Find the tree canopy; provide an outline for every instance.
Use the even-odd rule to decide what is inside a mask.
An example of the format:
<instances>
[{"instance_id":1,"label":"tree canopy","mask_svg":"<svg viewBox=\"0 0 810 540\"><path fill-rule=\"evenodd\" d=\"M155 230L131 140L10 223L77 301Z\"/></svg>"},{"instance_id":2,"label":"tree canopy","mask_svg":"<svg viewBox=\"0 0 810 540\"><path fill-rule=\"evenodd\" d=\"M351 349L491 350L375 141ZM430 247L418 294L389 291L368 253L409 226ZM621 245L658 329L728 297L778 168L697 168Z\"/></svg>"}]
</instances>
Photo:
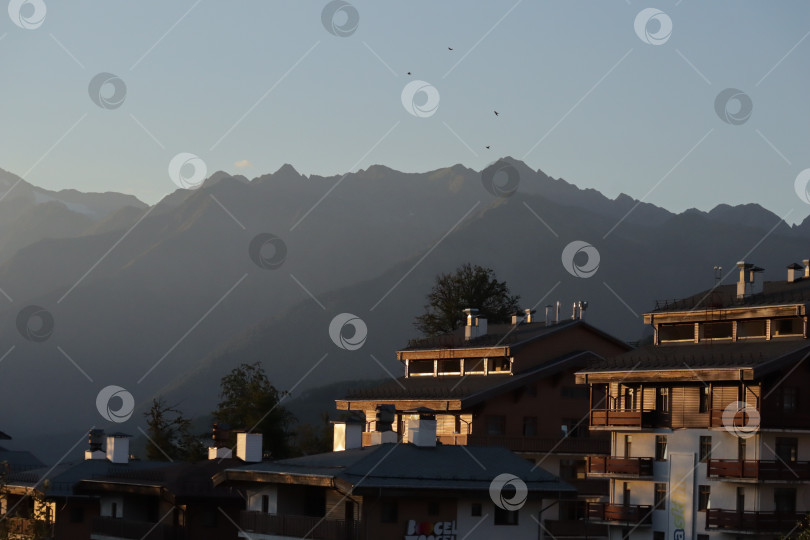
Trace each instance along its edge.
<instances>
[{"instance_id":1,"label":"tree canopy","mask_svg":"<svg viewBox=\"0 0 810 540\"><path fill-rule=\"evenodd\" d=\"M154 398L150 410L144 413L147 421L149 440L146 449L146 457L150 460L160 461L173 460L193 461L204 459L205 455L203 446L199 438L192 433L191 421L183 416L180 410L165 403L162 397Z\"/></svg>"},{"instance_id":2,"label":"tree canopy","mask_svg":"<svg viewBox=\"0 0 810 540\"><path fill-rule=\"evenodd\" d=\"M424 335L433 336L453 331L464 324L463 310L469 308L479 309L479 316L486 318L490 323L499 323L508 322L512 314L518 310L519 295L512 295L506 282L498 281L492 269L466 263L451 273L438 275L431 291L427 296L428 304L425 305L425 313L416 317L414 324Z\"/></svg>"},{"instance_id":3,"label":"tree canopy","mask_svg":"<svg viewBox=\"0 0 810 540\"><path fill-rule=\"evenodd\" d=\"M234 369L221 380L220 402L213 415L220 424L226 424L233 430L243 429L263 434L263 450L269 451L273 460L290 456L290 428L294 420L294 416L279 403L289 394L283 391L278 391L269 381L260 362L250 364L242 364Z\"/></svg>"}]
</instances>

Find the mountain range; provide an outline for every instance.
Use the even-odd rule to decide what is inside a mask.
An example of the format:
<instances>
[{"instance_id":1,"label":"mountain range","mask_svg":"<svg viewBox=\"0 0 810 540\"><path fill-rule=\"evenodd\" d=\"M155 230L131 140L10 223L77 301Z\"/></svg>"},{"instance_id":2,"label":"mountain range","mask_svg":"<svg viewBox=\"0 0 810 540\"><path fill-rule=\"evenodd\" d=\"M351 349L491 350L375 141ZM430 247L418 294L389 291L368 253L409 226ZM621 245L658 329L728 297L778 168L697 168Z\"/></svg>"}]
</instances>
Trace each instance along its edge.
<instances>
[{"instance_id":1,"label":"mountain range","mask_svg":"<svg viewBox=\"0 0 810 540\"><path fill-rule=\"evenodd\" d=\"M162 395L192 417L209 413L217 405L219 379L240 362L262 362L273 384L295 397L317 386L348 380L377 379L402 373L393 353L418 335L413 326L436 276L467 262L487 266L542 317L545 306L561 301L563 317L570 317L572 301L587 300L586 320L624 340L633 341L645 336L640 315L654 307L656 299L674 299L713 286L717 265L727 283L736 279L735 262L743 258L766 268L766 279L784 279L784 266L810 256L802 251L810 232L810 219L791 227L760 205L718 206L707 213L693 209L678 214L624 195L612 199L531 168L507 156L480 172L459 165L423 173L404 173L379 165L336 177L302 176L291 165L253 179L216 172L197 190L177 190L152 207L119 193L90 194L40 189L3 170L0 175L0 425L21 445L48 446L41 457L57 459L91 426L136 434L153 396ZM125 388L135 398L136 410L128 421L118 425L100 417L95 401L99 391L110 384ZM329 324L341 313L350 313L364 321L368 335L360 348L341 348L330 337ZM581 252L564 267L563 249L576 240L592 245L599 254L598 268L588 277L576 277L576 268L594 262ZM26 337L19 330L21 313L33 304L51 315Z\"/></svg>"}]
</instances>

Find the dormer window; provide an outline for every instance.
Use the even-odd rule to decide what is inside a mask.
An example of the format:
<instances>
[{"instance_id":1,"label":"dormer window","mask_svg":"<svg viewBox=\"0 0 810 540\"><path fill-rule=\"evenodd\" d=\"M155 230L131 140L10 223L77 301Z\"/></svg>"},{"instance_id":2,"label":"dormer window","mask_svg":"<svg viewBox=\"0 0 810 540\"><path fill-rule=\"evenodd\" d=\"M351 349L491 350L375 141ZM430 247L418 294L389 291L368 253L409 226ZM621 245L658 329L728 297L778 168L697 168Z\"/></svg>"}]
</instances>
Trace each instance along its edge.
<instances>
[{"instance_id":1,"label":"dormer window","mask_svg":"<svg viewBox=\"0 0 810 540\"><path fill-rule=\"evenodd\" d=\"M773 337L798 336L803 335L803 320L799 317L791 317L793 318L775 319L772 322L772 333Z\"/></svg>"},{"instance_id":2,"label":"dormer window","mask_svg":"<svg viewBox=\"0 0 810 540\"><path fill-rule=\"evenodd\" d=\"M488 369L488 373L499 372L510 372L511 366L510 358L502 357L492 358L488 359L489 364Z\"/></svg>"},{"instance_id":3,"label":"dormer window","mask_svg":"<svg viewBox=\"0 0 810 540\"><path fill-rule=\"evenodd\" d=\"M412 360L409 362L408 371L410 376L415 375L434 375L434 360Z\"/></svg>"},{"instance_id":4,"label":"dormer window","mask_svg":"<svg viewBox=\"0 0 810 540\"><path fill-rule=\"evenodd\" d=\"M659 328L659 340L661 343L670 342L694 342L694 324L688 323L690 324L662 324Z\"/></svg>"}]
</instances>

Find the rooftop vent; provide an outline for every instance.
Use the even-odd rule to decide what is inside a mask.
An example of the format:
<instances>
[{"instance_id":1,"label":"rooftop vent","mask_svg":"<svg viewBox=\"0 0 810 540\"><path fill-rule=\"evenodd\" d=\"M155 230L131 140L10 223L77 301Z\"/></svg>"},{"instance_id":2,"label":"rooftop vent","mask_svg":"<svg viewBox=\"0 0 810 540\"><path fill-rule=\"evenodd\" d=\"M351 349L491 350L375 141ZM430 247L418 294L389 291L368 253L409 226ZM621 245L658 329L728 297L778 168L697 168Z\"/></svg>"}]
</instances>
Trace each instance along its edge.
<instances>
[{"instance_id":1,"label":"rooftop vent","mask_svg":"<svg viewBox=\"0 0 810 540\"><path fill-rule=\"evenodd\" d=\"M375 431L371 433L371 444L376 445L384 443L395 443L399 440L397 433L393 431L392 427L396 417L396 409L394 404L382 404L377 406L376 419L376 427Z\"/></svg>"},{"instance_id":2,"label":"rooftop vent","mask_svg":"<svg viewBox=\"0 0 810 540\"><path fill-rule=\"evenodd\" d=\"M110 462L118 464L124 464L129 462L129 440L132 435L118 432L107 435L106 446L106 457Z\"/></svg>"},{"instance_id":3,"label":"rooftop vent","mask_svg":"<svg viewBox=\"0 0 810 540\"><path fill-rule=\"evenodd\" d=\"M803 274L806 267L805 267L795 262L787 266L787 282L791 283L801 278Z\"/></svg>"},{"instance_id":4,"label":"rooftop vent","mask_svg":"<svg viewBox=\"0 0 810 540\"><path fill-rule=\"evenodd\" d=\"M468 308L463 311L466 315L465 338L468 341L487 334L487 319L478 316L479 309Z\"/></svg>"},{"instance_id":5,"label":"rooftop vent","mask_svg":"<svg viewBox=\"0 0 810 540\"><path fill-rule=\"evenodd\" d=\"M740 271L739 280L737 284L737 299L743 299L762 292L763 285L762 280L756 278L757 274L765 270L745 261L740 261L736 263Z\"/></svg>"}]
</instances>

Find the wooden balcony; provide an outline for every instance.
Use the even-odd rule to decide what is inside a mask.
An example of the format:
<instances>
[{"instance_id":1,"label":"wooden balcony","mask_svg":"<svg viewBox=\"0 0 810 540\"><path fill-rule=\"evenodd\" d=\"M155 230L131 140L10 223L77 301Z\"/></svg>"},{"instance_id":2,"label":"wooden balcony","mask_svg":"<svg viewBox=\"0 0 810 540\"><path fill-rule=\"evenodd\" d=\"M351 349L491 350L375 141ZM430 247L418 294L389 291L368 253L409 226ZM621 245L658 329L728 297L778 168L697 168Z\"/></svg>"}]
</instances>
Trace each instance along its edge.
<instances>
[{"instance_id":1,"label":"wooden balcony","mask_svg":"<svg viewBox=\"0 0 810 540\"><path fill-rule=\"evenodd\" d=\"M365 540L361 528L357 526L356 522L313 517L288 515L276 515L253 511L241 511L240 516L240 527L244 532L296 538L302 538L321 540Z\"/></svg>"},{"instance_id":2,"label":"wooden balcony","mask_svg":"<svg viewBox=\"0 0 810 540\"><path fill-rule=\"evenodd\" d=\"M593 409L590 415L590 427L645 428L670 427L671 421L669 414L651 410L611 409Z\"/></svg>"},{"instance_id":3,"label":"wooden balcony","mask_svg":"<svg viewBox=\"0 0 810 540\"><path fill-rule=\"evenodd\" d=\"M186 540L185 530L180 527L150 522L138 521L107 517L95 517L91 525L91 538L103 537L130 540Z\"/></svg>"},{"instance_id":4,"label":"wooden balcony","mask_svg":"<svg viewBox=\"0 0 810 540\"><path fill-rule=\"evenodd\" d=\"M707 473L709 477L724 479L746 479L764 481L803 481L810 480L810 462L803 461L797 462L785 462L778 460L773 461L755 460L729 460L709 459L707 463Z\"/></svg>"},{"instance_id":5,"label":"wooden balcony","mask_svg":"<svg viewBox=\"0 0 810 540\"><path fill-rule=\"evenodd\" d=\"M606 525L582 520L545 520L541 528L546 533L545 537L556 538L598 538L602 537L607 538L608 534L608 530Z\"/></svg>"},{"instance_id":6,"label":"wooden balcony","mask_svg":"<svg viewBox=\"0 0 810 540\"><path fill-rule=\"evenodd\" d=\"M714 509L707 509L706 514L706 529L720 529L750 532L768 532L775 533L791 531L806 515L802 513L785 512L787 513L752 511L740 512L732 510Z\"/></svg>"},{"instance_id":7,"label":"wooden balcony","mask_svg":"<svg viewBox=\"0 0 810 540\"><path fill-rule=\"evenodd\" d=\"M590 456L588 460L588 475L620 476L637 477L651 477L653 474L653 458L631 457L627 458L598 456Z\"/></svg>"},{"instance_id":8,"label":"wooden balcony","mask_svg":"<svg viewBox=\"0 0 810 540\"><path fill-rule=\"evenodd\" d=\"M605 523L635 525L640 526L651 525L652 521L652 506L646 505L620 505L601 502L587 502L587 514L588 520Z\"/></svg>"}]
</instances>

